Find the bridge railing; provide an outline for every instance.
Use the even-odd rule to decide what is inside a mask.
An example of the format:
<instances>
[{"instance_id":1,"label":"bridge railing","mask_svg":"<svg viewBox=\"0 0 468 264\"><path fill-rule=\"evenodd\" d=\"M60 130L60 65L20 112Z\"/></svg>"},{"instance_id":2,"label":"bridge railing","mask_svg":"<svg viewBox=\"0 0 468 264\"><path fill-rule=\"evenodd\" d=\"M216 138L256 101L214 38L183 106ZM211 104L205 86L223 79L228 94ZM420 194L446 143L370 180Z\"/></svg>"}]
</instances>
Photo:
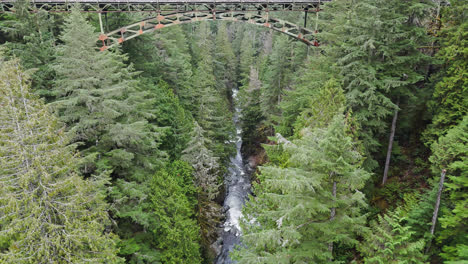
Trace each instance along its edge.
<instances>
[{"instance_id":1,"label":"bridge railing","mask_svg":"<svg viewBox=\"0 0 468 264\"><path fill-rule=\"evenodd\" d=\"M332 0L30 0L30 7L31 11L44 10L52 12L65 12L69 11L71 7L77 3L81 4L81 8L87 12L130 12L147 11L152 12L169 11L184 12L220 10L227 11L300 11L311 12L315 10L316 6ZM0 0L0 12L14 12L14 5L17 0Z\"/></svg>"}]
</instances>

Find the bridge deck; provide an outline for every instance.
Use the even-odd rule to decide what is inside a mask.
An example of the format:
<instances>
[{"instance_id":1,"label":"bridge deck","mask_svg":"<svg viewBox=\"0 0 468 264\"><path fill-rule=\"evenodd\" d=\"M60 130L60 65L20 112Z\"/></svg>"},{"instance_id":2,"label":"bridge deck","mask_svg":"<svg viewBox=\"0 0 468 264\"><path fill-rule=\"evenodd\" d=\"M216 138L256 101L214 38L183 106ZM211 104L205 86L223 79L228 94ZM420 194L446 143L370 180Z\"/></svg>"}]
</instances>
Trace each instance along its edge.
<instances>
[{"instance_id":1,"label":"bridge deck","mask_svg":"<svg viewBox=\"0 0 468 264\"><path fill-rule=\"evenodd\" d=\"M319 3L328 2L332 0L32 0L30 1L32 4L39 3L56 3L60 4L81 3L101 3L105 4L109 3L116 4L133 4L131 3L140 4L315 4ZM0 3L14 3L18 0L0 0Z\"/></svg>"},{"instance_id":2,"label":"bridge deck","mask_svg":"<svg viewBox=\"0 0 468 264\"><path fill-rule=\"evenodd\" d=\"M332 0L30 0L30 11L45 10L52 12L67 12L76 3L81 4L81 9L86 12L170 12L174 12L178 13L190 11L208 12L221 11L227 12L238 11L302 11L313 12L320 3L330 2ZM0 0L0 13L5 12L15 12L14 4L19 0Z\"/></svg>"}]
</instances>

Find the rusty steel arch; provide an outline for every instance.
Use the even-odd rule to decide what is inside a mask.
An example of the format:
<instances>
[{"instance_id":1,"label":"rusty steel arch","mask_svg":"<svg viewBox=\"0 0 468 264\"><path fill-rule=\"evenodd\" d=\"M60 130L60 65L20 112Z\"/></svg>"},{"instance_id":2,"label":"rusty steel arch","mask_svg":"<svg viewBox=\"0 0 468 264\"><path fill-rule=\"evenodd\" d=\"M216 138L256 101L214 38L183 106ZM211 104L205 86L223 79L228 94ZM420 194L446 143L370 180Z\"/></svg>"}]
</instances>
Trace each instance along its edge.
<instances>
[{"instance_id":1,"label":"rusty steel arch","mask_svg":"<svg viewBox=\"0 0 468 264\"><path fill-rule=\"evenodd\" d=\"M316 30L308 29L284 20L269 17L269 13L259 14L255 14L247 12L215 12L209 13L205 12L193 11L194 12L174 13L165 15L159 14L158 15L107 33L101 32L99 39L102 43L100 50L103 51L116 46L124 42L144 34L151 33L163 28L177 25L202 21L223 21L244 22L268 28L282 33L301 41L307 45L318 46L319 44L316 38Z\"/></svg>"}]
</instances>

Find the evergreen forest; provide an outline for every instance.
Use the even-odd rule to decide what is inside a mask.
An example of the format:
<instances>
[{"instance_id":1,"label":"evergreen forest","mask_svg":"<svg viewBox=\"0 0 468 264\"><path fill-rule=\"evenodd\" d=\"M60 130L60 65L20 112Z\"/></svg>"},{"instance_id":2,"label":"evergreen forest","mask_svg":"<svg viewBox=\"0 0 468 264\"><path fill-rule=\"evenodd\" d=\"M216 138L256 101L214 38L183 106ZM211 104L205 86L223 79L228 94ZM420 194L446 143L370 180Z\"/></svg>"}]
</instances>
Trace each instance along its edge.
<instances>
[{"instance_id":1,"label":"evergreen forest","mask_svg":"<svg viewBox=\"0 0 468 264\"><path fill-rule=\"evenodd\" d=\"M99 51L101 24L96 13L83 11L77 3L69 12L30 11L28 0L14 3L14 12L0 12L0 264L70 263L186 264L209 263L225 264L356 263L383 264L441 263L454 264L468 263L468 0L335 0L322 4L320 12L309 12L306 27L315 29L318 45L309 45L268 28L240 22L210 21L190 23L159 29L103 51ZM102 14L105 32L143 20L148 14L137 12L111 12ZM242 191L247 198L231 201L230 175L246 175ZM305 12L273 12L269 15L303 26ZM228 257L219 257L227 246Z\"/></svg>"}]
</instances>

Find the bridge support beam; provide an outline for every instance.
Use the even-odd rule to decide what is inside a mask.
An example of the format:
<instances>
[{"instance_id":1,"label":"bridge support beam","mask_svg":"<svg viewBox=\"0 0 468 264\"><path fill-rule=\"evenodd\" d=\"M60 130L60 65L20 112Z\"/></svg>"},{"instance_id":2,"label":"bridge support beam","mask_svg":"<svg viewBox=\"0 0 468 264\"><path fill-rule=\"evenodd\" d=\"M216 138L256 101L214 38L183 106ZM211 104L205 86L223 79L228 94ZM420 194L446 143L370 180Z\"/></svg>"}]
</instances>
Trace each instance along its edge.
<instances>
[{"instance_id":1,"label":"bridge support beam","mask_svg":"<svg viewBox=\"0 0 468 264\"><path fill-rule=\"evenodd\" d=\"M271 18L268 11L261 15L245 12L220 12L213 10L212 13L193 12L166 14L168 15L159 14L155 17L149 18L138 22L101 35L99 39L103 42L101 50L105 50L116 46L126 41L147 33L150 33L163 28L181 24L190 23L201 21L219 20L223 21L244 22L272 29L299 40L308 45L318 45L314 31L280 19Z\"/></svg>"}]
</instances>

